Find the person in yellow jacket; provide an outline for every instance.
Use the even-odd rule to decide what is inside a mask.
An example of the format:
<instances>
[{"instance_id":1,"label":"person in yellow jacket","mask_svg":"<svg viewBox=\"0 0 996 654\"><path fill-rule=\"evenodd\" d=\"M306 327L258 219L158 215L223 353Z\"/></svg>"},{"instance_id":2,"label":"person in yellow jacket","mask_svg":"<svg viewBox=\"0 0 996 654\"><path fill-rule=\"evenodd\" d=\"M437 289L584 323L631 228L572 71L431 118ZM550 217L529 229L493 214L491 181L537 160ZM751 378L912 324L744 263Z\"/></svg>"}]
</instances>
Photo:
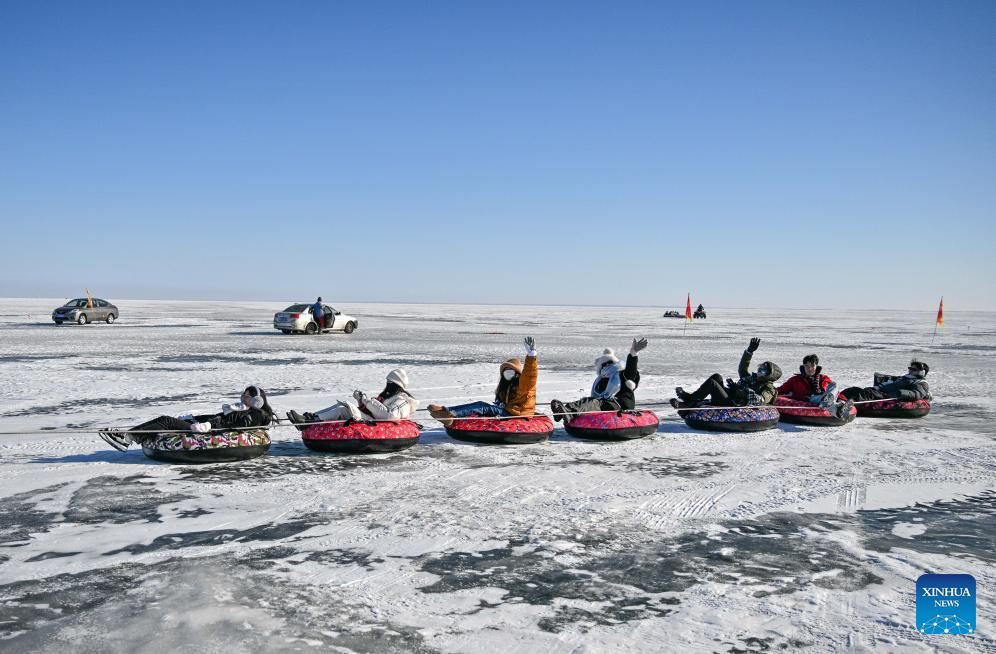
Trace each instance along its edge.
<instances>
[{"instance_id":1,"label":"person in yellow jacket","mask_svg":"<svg viewBox=\"0 0 996 654\"><path fill-rule=\"evenodd\" d=\"M501 364L499 382L495 392L495 401L490 403L483 401L448 407L437 404L430 404L427 408L433 417L447 425L454 419L474 415L485 417L516 416L531 416L535 414L538 373L537 355L534 337L525 337L524 342L527 356L524 364L517 358L510 358Z\"/></svg>"}]
</instances>

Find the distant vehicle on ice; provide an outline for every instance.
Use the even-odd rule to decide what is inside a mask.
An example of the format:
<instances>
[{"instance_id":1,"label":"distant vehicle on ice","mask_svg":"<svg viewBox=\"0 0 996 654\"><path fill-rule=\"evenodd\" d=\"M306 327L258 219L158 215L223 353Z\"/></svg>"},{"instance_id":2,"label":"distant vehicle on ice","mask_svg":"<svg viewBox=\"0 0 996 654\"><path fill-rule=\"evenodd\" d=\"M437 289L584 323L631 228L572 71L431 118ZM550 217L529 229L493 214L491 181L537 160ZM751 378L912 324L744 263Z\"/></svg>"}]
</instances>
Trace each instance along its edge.
<instances>
[{"instance_id":1,"label":"distant vehicle on ice","mask_svg":"<svg viewBox=\"0 0 996 654\"><path fill-rule=\"evenodd\" d=\"M69 301L64 305L53 310L52 319L57 325L67 321L75 322L81 325L87 324L93 321L104 321L111 325L119 316L119 311L117 307L103 299L93 298L78 298Z\"/></svg>"},{"instance_id":2,"label":"distant vehicle on ice","mask_svg":"<svg viewBox=\"0 0 996 654\"><path fill-rule=\"evenodd\" d=\"M358 320L339 311L328 305L322 305L322 310L324 321L324 328L319 331L319 325L313 314L314 304L300 303L289 306L285 310L274 315L273 326L285 334L298 333L315 334L319 332L341 331L347 334L351 333L358 327Z\"/></svg>"}]
</instances>

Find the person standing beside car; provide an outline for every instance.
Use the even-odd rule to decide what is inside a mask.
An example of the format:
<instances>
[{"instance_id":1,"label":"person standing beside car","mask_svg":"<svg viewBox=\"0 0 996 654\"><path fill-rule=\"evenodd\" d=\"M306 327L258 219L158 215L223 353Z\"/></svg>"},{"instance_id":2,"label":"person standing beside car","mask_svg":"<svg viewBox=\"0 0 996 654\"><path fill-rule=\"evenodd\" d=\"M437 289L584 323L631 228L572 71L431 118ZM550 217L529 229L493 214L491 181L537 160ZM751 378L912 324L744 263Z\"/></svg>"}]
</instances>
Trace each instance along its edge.
<instances>
[{"instance_id":1,"label":"person standing beside car","mask_svg":"<svg viewBox=\"0 0 996 654\"><path fill-rule=\"evenodd\" d=\"M321 296L320 295L312 306L312 310L315 321L318 328L318 333L320 333L324 330L325 324L325 319L323 309Z\"/></svg>"}]
</instances>

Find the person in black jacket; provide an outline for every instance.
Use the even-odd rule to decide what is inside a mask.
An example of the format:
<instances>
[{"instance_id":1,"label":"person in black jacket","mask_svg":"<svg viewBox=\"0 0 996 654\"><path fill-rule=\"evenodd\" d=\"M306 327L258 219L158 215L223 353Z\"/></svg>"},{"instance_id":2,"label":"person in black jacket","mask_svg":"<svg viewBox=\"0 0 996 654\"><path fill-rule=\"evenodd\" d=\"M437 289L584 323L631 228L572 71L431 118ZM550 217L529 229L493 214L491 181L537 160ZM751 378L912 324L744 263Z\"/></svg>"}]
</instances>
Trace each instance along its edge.
<instances>
[{"instance_id":1,"label":"person in black jacket","mask_svg":"<svg viewBox=\"0 0 996 654\"><path fill-rule=\"evenodd\" d=\"M731 407L736 406L759 406L772 404L778 395L774 384L782 374L779 366L771 361L764 361L753 374L749 369L753 354L760 347L761 339L753 337L742 355L738 368L738 380L727 379L725 383L721 375L717 373L706 379L696 391L690 393L678 386L675 391L678 397L669 401L674 408L695 408L701 406L707 398L711 406Z\"/></svg>"},{"instance_id":2,"label":"person in black jacket","mask_svg":"<svg viewBox=\"0 0 996 654\"><path fill-rule=\"evenodd\" d=\"M925 363L914 359L909 364L907 374L902 376L893 376L880 373L874 373L873 386L864 388L858 387L849 387L839 394L851 401L857 402L892 399L910 402L925 399L931 399L928 385L925 379L930 367Z\"/></svg>"},{"instance_id":3,"label":"person in black jacket","mask_svg":"<svg viewBox=\"0 0 996 654\"><path fill-rule=\"evenodd\" d=\"M568 422L579 414L589 412L631 410L635 409L635 390L639 384L640 376L638 369L638 353L648 346L647 338L634 339L624 368L620 370L619 360L611 349L607 349L595 360L596 377L589 396L574 402L565 403L555 399L550 404L555 420Z\"/></svg>"},{"instance_id":4,"label":"person in black jacket","mask_svg":"<svg viewBox=\"0 0 996 654\"><path fill-rule=\"evenodd\" d=\"M141 444L143 440L155 437L159 431L168 432L187 431L198 434L268 426L274 419L274 413L267 400L265 392L258 386L253 385L246 388L241 397L241 403L233 405L223 404L221 413L195 416L188 414L180 417L160 416L127 430L106 430L98 432L103 440L119 451L125 451L133 441Z\"/></svg>"}]
</instances>

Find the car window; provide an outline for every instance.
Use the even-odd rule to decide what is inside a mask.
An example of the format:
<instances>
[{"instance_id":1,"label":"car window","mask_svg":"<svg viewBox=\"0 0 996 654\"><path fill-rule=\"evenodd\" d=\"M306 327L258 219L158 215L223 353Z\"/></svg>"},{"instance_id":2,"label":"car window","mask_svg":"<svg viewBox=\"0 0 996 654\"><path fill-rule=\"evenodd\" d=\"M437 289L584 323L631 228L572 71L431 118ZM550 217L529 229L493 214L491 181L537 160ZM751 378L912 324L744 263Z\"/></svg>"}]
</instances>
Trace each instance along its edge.
<instances>
[{"instance_id":1,"label":"car window","mask_svg":"<svg viewBox=\"0 0 996 654\"><path fill-rule=\"evenodd\" d=\"M330 314L334 312L333 308L327 305L323 305L323 312L327 314Z\"/></svg>"},{"instance_id":2,"label":"car window","mask_svg":"<svg viewBox=\"0 0 996 654\"><path fill-rule=\"evenodd\" d=\"M97 306L103 308L105 308L109 306L108 302L104 300L96 300Z\"/></svg>"},{"instance_id":3,"label":"car window","mask_svg":"<svg viewBox=\"0 0 996 654\"><path fill-rule=\"evenodd\" d=\"M86 306L86 300L84 299L77 299L75 305L77 308L81 308Z\"/></svg>"},{"instance_id":4,"label":"car window","mask_svg":"<svg viewBox=\"0 0 996 654\"><path fill-rule=\"evenodd\" d=\"M309 305L301 304L295 304L290 306L283 311L288 312L302 312L309 308Z\"/></svg>"}]
</instances>

